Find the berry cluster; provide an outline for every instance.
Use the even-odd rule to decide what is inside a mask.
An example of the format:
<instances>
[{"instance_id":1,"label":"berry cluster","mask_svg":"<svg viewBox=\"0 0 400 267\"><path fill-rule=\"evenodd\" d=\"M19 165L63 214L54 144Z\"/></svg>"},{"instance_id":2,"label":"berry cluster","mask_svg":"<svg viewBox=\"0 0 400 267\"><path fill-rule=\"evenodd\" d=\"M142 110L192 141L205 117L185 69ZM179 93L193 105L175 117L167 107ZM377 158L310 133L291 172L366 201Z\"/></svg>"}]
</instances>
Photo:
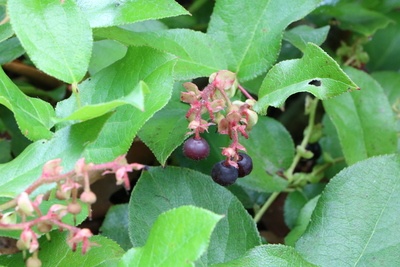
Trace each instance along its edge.
<instances>
[{"instance_id":1,"label":"berry cluster","mask_svg":"<svg viewBox=\"0 0 400 267\"><path fill-rule=\"evenodd\" d=\"M199 90L195 84L188 82L183 85L187 92L181 92L181 101L190 104L190 108L186 114L189 124L190 133L195 135L185 141L183 148L183 154L190 159L199 160L206 158L209 154L210 149L207 141L200 136L200 134L206 132L211 125L217 125L218 133L228 135L232 141L230 145L222 149L222 153L227 159L215 164L211 172L212 179L219 184L224 186L233 184L238 177L243 177L247 175L251 172L253 166L251 158L247 154L238 151L246 151L245 147L239 143L239 135L248 138L248 133L257 122L258 118L257 113L252 110L255 101L242 86L238 83L235 73L226 70L222 70L211 75L209 79L209 83L203 90ZM238 88L247 98L245 102L236 100L232 102L231 99L235 94Z\"/></svg>"}]
</instances>

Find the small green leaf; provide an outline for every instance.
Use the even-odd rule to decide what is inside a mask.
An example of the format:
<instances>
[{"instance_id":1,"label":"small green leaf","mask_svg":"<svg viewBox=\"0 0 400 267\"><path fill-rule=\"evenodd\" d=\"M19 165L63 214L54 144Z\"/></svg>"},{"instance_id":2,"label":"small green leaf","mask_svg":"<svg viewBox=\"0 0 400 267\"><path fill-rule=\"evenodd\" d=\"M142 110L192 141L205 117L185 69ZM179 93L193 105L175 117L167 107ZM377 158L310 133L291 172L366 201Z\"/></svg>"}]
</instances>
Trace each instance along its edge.
<instances>
[{"instance_id":1,"label":"small green leaf","mask_svg":"<svg viewBox=\"0 0 400 267\"><path fill-rule=\"evenodd\" d=\"M327 54L320 48L312 43L308 43L303 57L298 59L283 61L277 64L268 72L260 89L259 94L259 100L255 107L256 112L265 113L269 105L276 107L282 106L285 100L291 95L300 92L308 92L321 99L327 99L351 90L358 89L357 85L342 71L337 63Z\"/></svg>"},{"instance_id":2,"label":"small green leaf","mask_svg":"<svg viewBox=\"0 0 400 267\"><path fill-rule=\"evenodd\" d=\"M71 266L90 267L105 266L103 267L116 266L124 251L113 241L101 236L94 236L90 238L90 242L96 243L97 245L92 246L87 253L83 255L81 252L81 244L77 246L77 251L74 253L67 243L67 240L69 236L67 232L61 233L57 231L50 232L51 240L47 240L47 238L43 236L39 241L40 245L40 250L39 257L43 264L43 266L51 266L66 267ZM4 264L6 266L25 266L25 265L22 253L16 253L18 254L6 255L0 255L0 264Z\"/></svg>"},{"instance_id":3,"label":"small green leaf","mask_svg":"<svg viewBox=\"0 0 400 267\"><path fill-rule=\"evenodd\" d=\"M181 82L175 84L173 93L170 101L166 106L155 114L152 118L147 121L138 134L140 138L152 151L161 165L165 165L168 158L175 149L183 142L186 137L186 133L189 131L187 127L188 123L185 116L189 106L180 101L180 93L183 89Z\"/></svg>"},{"instance_id":4,"label":"small green leaf","mask_svg":"<svg viewBox=\"0 0 400 267\"><path fill-rule=\"evenodd\" d=\"M55 116L54 110L50 104L39 99L27 97L19 89L6 75L2 69L0 69L0 104L5 106L14 113L15 118L22 133L28 138L33 141L51 138L53 134L50 130L54 123L53 120Z\"/></svg>"},{"instance_id":5,"label":"small green leaf","mask_svg":"<svg viewBox=\"0 0 400 267\"><path fill-rule=\"evenodd\" d=\"M361 90L353 92L350 94L344 94L336 98L330 99L323 102L325 110L335 126L337 130L343 153L348 165L375 155L391 153L395 152L397 148L397 140L395 119L388 100L379 84L364 72L351 68L346 68L346 71L353 80L360 86Z\"/></svg>"},{"instance_id":6,"label":"small green leaf","mask_svg":"<svg viewBox=\"0 0 400 267\"><path fill-rule=\"evenodd\" d=\"M214 213L204 209L192 206L183 206L161 213L152 226L146 244L140 248L134 248L127 252L120 261L119 266L186 266L193 266L193 262L197 260L207 249L211 234L217 223L223 216Z\"/></svg>"},{"instance_id":7,"label":"small green leaf","mask_svg":"<svg viewBox=\"0 0 400 267\"><path fill-rule=\"evenodd\" d=\"M206 254L201 257L197 262L196 266L207 266L210 264L223 262L237 258L241 256L249 249L260 244L259 234L252 219L239 201L226 189L218 185L212 181L211 177L191 170L169 166L166 168L150 168L148 172L143 172L141 177L133 190L129 205L129 216L130 220L129 229L131 240L134 246L143 246L148 238L151 226L159 215L163 212L184 205L192 205L207 209L217 214L224 214L225 216L217 225L211 237L210 243ZM232 242L232 240L240 240L240 242Z\"/></svg>"},{"instance_id":8,"label":"small green leaf","mask_svg":"<svg viewBox=\"0 0 400 267\"><path fill-rule=\"evenodd\" d=\"M282 245L261 245L263 246L258 246L250 250L242 257L234 260L219 264L211 265L211 267L241 267L245 266L258 267L264 267L268 266L279 267L295 266L300 267L316 267L312 264L303 259L301 255L297 251L291 247L286 246Z\"/></svg>"},{"instance_id":9,"label":"small green leaf","mask_svg":"<svg viewBox=\"0 0 400 267\"><path fill-rule=\"evenodd\" d=\"M14 198L40 177L44 163L52 159L58 158L62 158L62 165L64 170L69 170L73 169L77 160L83 157L82 155L88 145L96 139L105 122L109 118L109 114L84 122L65 127L55 133L51 139L47 141L37 141L28 146L20 155L10 162L0 165L0 172L2 175L2 179L0 179L0 197L5 197ZM55 185L53 184L40 186L34 193L36 194L45 193Z\"/></svg>"},{"instance_id":10,"label":"small green leaf","mask_svg":"<svg viewBox=\"0 0 400 267\"><path fill-rule=\"evenodd\" d=\"M306 51L307 43L311 42L317 45L320 45L325 41L331 26L326 26L316 29L306 25L302 25L297 27L296 27L285 32L283 38L291 43L296 47L303 52Z\"/></svg>"},{"instance_id":11,"label":"small green leaf","mask_svg":"<svg viewBox=\"0 0 400 267\"><path fill-rule=\"evenodd\" d=\"M174 1L170 0L139 0L117 1L108 1L86 0L78 0L77 3L83 11L88 19L92 28L101 27L106 27L132 23L140 21L170 17L181 15L189 15L189 12L184 9L184 8Z\"/></svg>"},{"instance_id":12,"label":"small green leaf","mask_svg":"<svg viewBox=\"0 0 400 267\"><path fill-rule=\"evenodd\" d=\"M295 224L292 229L285 238L285 244L290 246L294 246L298 239L303 235L306 230L307 226L309 225L312 214L317 204L319 197L320 196L317 196L306 203L301 209L296 220Z\"/></svg>"},{"instance_id":13,"label":"small green leaf","mask_svg":"<svg viewBox=\"0 0 400 267\"><path fill-rule=\"evenodd\" d=\"M296 222L299 215L300 211L305 204L307 203L307 198L302 192L296 191L288 194L285 200L284 207L284 219L287 226L291 229L293 228Z\"/></svg>"},{"instance_id":14,"label":"small green leaf","mask_svg":"<svg viewBox=\"0 0 400 267\"><path fill-rule=\"evenodd\" d=\"M91 76L120 59L124 57L127 51L127 47L119 42L111 40L100 40L102 41L97 41L93 43L93 47L92 56L89 65L89 72Z\"/></svg>"},{"instance_id":15,"label":"small green leaf","mask_svg":"<svg viewBox=\"0 0 400 267\"><path fill-rule=\"evenodd\" d=\"M224 49L223 51L228 63L229 70L236 72L241 82L252 79L268 70L277 59L281 45L281 42L284 29L291 23L302 18L316 8L320 1L316 0L299 1L295 0L285 1L285 8L282 8L282 2L278 0L265 0L249 3L246 1L240 1L220 0L216 2L207 33L211 35Z\"/></svg>"},{"instance_id":16,"label":"small green leaf","mask_svg":"<svg viewBox=\"0 0 400 267\"><path fill-rule=\"evenodd\" d=\"M70 83L79 82L85 75L88 67L92 46L92 33L89 24L80 10L75 1L31 0L33 1L9 1L7 5L12 27L31 59L39 69L65 82Z\"/></svg>"},{"instance_id":17,"label":"small green leaf","mask_svg":"<svg viewBox=\"0 0 400 267\"><path fill-rule=\"evenodd\" d=\"M123 249L127 250L132 248L132 244L127 234L129 229L128 226L129 222L128 213L129 215L128 208L128 204L123 204L119 205L111 206L107 213L102 225L100 228L101 235L111 239L118 243Z\"/></svg>"},{"instance_id":18,"label":"small green leaf","mask_svg":"<svg viewBox=\"0 0 400 267\"><path fill-rule=\"evenodd\" d=\"M280 191L287 187L287 182L288 181L277 175L277 172L287 169L290 165L294 156L294 146L293 141L290 135L281 123L271 118L260 116L258 122L250 132L249 139L243 139L239 142L246 147L247 153L253 160L253 171L246 177L237 181L238 184L259 192L271 192ZM218 148L218 153L221 153L219 146Z\"/></svg>"},{"instance_id":19,"label":"small green leaf","mask_svg":"<svg viewBox=\"0 0 400 267\"><path fill-rule=\"evenodd\" d=\"M12 37L0 43L0 65L10 62L24 54L25 52L24 48L21 46L20 42L17 37Z\"/></svg>"},{"instance_id":20,"label":"small green leaf","mask_svg":"<svg viewBox=\"0 0 400 267\"><path fill-rule=\"evenodd\" d=\"M115 27L111 28L99 29L95 31L96 36L113 39L127 45L142 46L148 46L174 55L178 58L177 63L174 69L174 73L178 80L183 80L203 76L208 76L212 73L227 68L226 62L222 50L217 42L216 42L209 36L203 33L194 31L187 29L177 29L149 32L135 32Z\"/></svg>"},{"instance_id":21,"label":"small green leaf","mask_svg":"<svg viewBox=\"0 0 400 267\"><path fill-rule=\"evenodd\" d=\"M2 42L7 39L11 37L14 33L10 23L8 22L4 24L1 24L0 27L0 42Z\"/></svg>"},{"instance_id":22,"label":"small green leaf","mask_svg":"<svg viewBox=\"0 0 400 267\"><path fill-rule=\"evenodd\" d=\"M397 228L400 223L398 212L400 204L400 181L399 177L400 169L400 156L396 154L374 157L357 163L345 169L331 179L320 198L311 219L310 224L305 233L296 244L296 248L306 260L320 266L367 266L395 266L400 260L400 256L398 252L400 248L400 233Z\"/></svg>"}]
</instances>

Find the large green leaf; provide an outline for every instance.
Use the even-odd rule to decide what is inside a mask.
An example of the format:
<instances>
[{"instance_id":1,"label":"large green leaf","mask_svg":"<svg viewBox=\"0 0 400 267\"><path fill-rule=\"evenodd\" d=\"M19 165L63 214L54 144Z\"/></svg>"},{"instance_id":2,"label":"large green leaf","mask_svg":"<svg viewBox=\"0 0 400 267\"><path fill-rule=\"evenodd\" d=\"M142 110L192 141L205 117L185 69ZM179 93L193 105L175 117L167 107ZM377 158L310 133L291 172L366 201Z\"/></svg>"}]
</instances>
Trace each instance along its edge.
<instances>
[{"instance_id":1,"label":"large green leaf","mask_svg":"<svg viewBox=\"0 0 400 267\"><path fill-rule=\"evenodd\" d=\"M39 240L40 246L39 258L42 262L43 266L51 266L66 267L70 266L93 267L101 266L108 267L116 266L124 251L113 241L101 236L94 236L90 238L90 242L96 243L97 245L92 246L88 252L83 255L80 251L82 245L78 245L76 252L73 252L71 248L67 245L68 234L55 231L51 232L51 233L51 240L47 240L44 236ZM25 265L22 253L19 253L11 255L4 255L0 256L0 264L7 266L25 266Z\"/></svg>"},{"instance_id":2,"label":"large green leaf","mask_svg":"<svg viewBox=\"0 0 400 267\"><path fill-rule=\"evenodd\" d=\"M89 144L93 142L97 137L106 120L110 117L108 114L101 117L66 127L56 132L50 140L46 141L37 141L28 146L21 154L12 161L5 164L0 164L0 172L2 175L2 179L0 179L0 197L5 197L14 198L28 187L40 177L44 163L52 159L58 158L62 158L62 165L66 171L73 169L77 160L83 157L83 153ZM34 194L44 193L54 185L43 186L36 190Z\"/></svg>"},{"instance_id":3,"label":"large green leaf","mask_svg":"<svg viewBox=\"0 0 400 267\"><path fill-rule=\"evenodd\" d=\"M34 141L42 139L49 139L53 134L50 130L54 123L55 112L51 105L48 103L36 98L31 98L22 93L19 89L7 76L0 67L0 104L5 106L14 113L15 118L22 133L29 139Z\"/></svg>"},{"instance_id":4,"label":"large green leaf","mask_svg":"<svg viewBox=\"0 0 400 267\"><path fill-rule=\"evenodd\" d=\"M31 59L39 69L67 83L79 82L85 75L88 67L92 46L92 33L89 24L80 10L75 1L62 1L64 2L49 0L33 0L31 1L9 1L7 5L10 18L13 29Z\"/></svg>"},{"instance_id":5,"label":"large green leaf","mask_svg":"<svg viewBox=\"0 0 400 267\"><path fill-rule=\"evenodd\" d=\"M351 90L357 89L357 86L350 79L340 68L338 64L327 54L320 48L312 43L308 43L303 57L298 59L283 61L277 64L268 72L260 89L259 94L259 101L254 107L256 111L263 113L267 110L268 106L280 107L290 95L300 92L308 92L321 99L327 99Z\"/></svg>"},{"instance_id":6,"label":"large green leaf","mask_svg":"<svg viewBox=\"0 0 400 267\"><path fill-rule=\"evenodd\" d=\"M242 139L241 144L245 146L247 150L247 154L253 159L253 171L247 176L237 181L238 184L256 191L263 192L271 192L283 190L287 185L287 181L275 173L287 169L290 165L294 156L294 146L292 138L284 126L274 119L259 116L259 122L254 126L249 135L249 139Z\"/></svg>"},{"instance_id":7,"label":"large green leaf","mask_svg":"<svg viewBox=\"0 0 400 267\"><path fill-rule=\"evenodd\" d=\"M266 71L276 60L280 49L283 31L290 23L300 19L316 8L321 0L304 0L300 1L296 0L285 1L283 9L282 1L276 0L248 1L241 1L221 0L216 2L209 26L208 32L224 49L224 56L227 58L229 70L236 72L241 81L249 80L257 76Z\"/></svg>"},{"instance_id":8,"label":"large green leaf","mask_svg":"<svg viewBox=\"0 0 400 267\"><path fill-rule=\"evenodd\" d=\"M125 1L97 0L77 0L78 5L83 11L89 20L91 27L106 27L131 23L147 20L156 19L181 15L187 15L190 13L173 0L129 0Z\"/></svg>"},{"instance_id":9,"label":"large green leaf","mask_svg":"<svg viewBox=\"0 0 400 267\"><path fill-rule=\"evenodd\" d=\"M113 39L127 45L142 46L149 46L172 54L177 56L178 60L174 70L176 76L178 80L183 80L203 76L207 76L216 71L227 68L226 61L222 51L218 43L214 41L211 37L203 33L194 31L187 29L178 29L149 32L135 32L115 27L111 28L99 29L95 31L96 36Z\"/></svg>"},{"instance_id":10,"label":"large green leaf","mask_svg":"<svg viewBox=\"0 0 400 267\"><path fill-rule=\"evenodd\" d=\"M0 43L0 64L2 65L6 63L10 62L24 54L25 52L24 48L21 46L20 42L17 37L12 37Z\"/></svg>"},{"instance_id":11,"label":"large green leaf","mask_svg":"<svg viewBox=\"0 0 400 267\"><path fill-rule=\"evenodd\" d=\"M348 94L344 94L336 98L330 99L323 102L325 110L337 129L339 138L346 161L350 165L360 160L376 155L391 153L395 152L397 148L397 143L396 126L394 116L387 98L383 90L377 82L364 72L351 68L346 68L346 71L353 80L360 86L361 90Z\"/></svg>"},{"instance_id":12,"label":"large green leaf","mask_svg":"<svg viewBox=\"0 0 400 267\"><path fill-rule=\"evenodd\" d=\"M176 266L193 266L193 262L197 260L207 249L211 234L217 223L223 216L214 213L204 209L192 206L183 206L161 213L152 226L146 244L140 248L133 248L126 253L121 260L119 266Z\"/></svg>"},{"instance_id":13,"label":"large green leaf","mask_svg":"<svg viewBox=\"0 0 400 267\"><path fill-rule=\"evenodd\" d=\"M398 85L399 87L400 81L400 76L399 72L391 71L382 71L380 72L375 72L370 75L375 79L375 80L379 82L379 83L383 89L391 105L395 104L396 102L400 101L400 91Z\"/></svg>"},{"instance_id":14,"label":"large green leaf","mask_svg":"<svg viewBox=\"0 0 400 267\"><path fill-rule=\"evenodd\" d=\"M400 233L397 228L400 223L399 209L400 205L400 197L398 193L400 189L400 155L396 154L369 158L345 169L333 178L325 189L319 200L312 216L310 224L304 235L300 238L296 245L296 249L303 255L305 259L319 266L395 266L400 262L400 256L398 252L400 248Z\"/></svg>"},{"instance_id":15,"label":"large green leaf","mask_svg":"<svg viewBox=\"0 0 400 267\"><path fill-rule=\"evenodd\" d=\"M127 52L124 58L99 72L91 78L82 83L79 87L80 91L79 98L81 103L87 105L101 104L114 101L129 94L131 91L136 97L134 88L139 88L143 82L148 86L148 92L145 96L144 103L144 111L141 111L129 105L117 107L115 113L105 125L96 141L90 144L85 152L85 157L88 161L95 162L103 162L112 160L118 156L127 152L137 132L149 118L166 104L171 96L173 85L173 79L172 70L175 62L174 57L150 48L142 47L130 47ZM70 115L79 108L77 97L72 96L67 100L59 103L56 110L59 117L66 117Z\"/></svg>"},{"instance_id":16,"label":"large green leaf","mask_svg":"<svg viewBox=\"0 0 400 267\"><path fill-rule=\"evenodd\" d=\"M297 251L291 247L286 246L282 245L263 245L254 248L250 250L242 257L225 263L212 265L211 267L244 267L242 266L261 267L271 266L276 267L287 267L291 266L302 267L316 267L312 264L303 259L301 255Z\"/></svg>"},{"instance_id":17,"label":"large green leaf","mask_svg":"<svg viewBox=\"0 0 400 267\"><path fill-rule=\"evenodd\" d=\"M213 263L220 263L240 257L249 249L260 244L260 240L258 232L252 219L237 199L226 189L218 185L212 181L211 177L188 169L178 168L169 166L166 168L151 168L148 172L144 172L132 193L129 205L129 214L130 220L129 231L132 242L135 246L143 246L148 238L151 226L161 213L170 209L184 205L193 205L207 209L218 214L224 214L225 216L218 224L211 237L210 244L207 253L196 262L196 266L206 266Z\"/></svg>"},{"instance_id":18,"label":"large green leaf","mask_svg":"<svg viewBox=\"0 0 400 267\"><path fill-rule=\"evenodd\" d=\"M283 38L291 43L300 50L304 52L309 42L313 43L317 45L321 45L325 41L331 26L326 26L316 29L306 25L301 25L285 32Z\"/></svg>"},{"instance_id":19,"label":"large green leaf","mask_svg":"<svg viewBox=\"0 0 400 267\"><path fill-rule=\"evenodd\" d=\"M111 40L101 40L93 43L93 47L92 56L89 65L89 72L92 77L96 72L101 70L124 57L127 51L127 47L119 42Z\"/></svg>"},{"instance_id":20,"label":"large green leaf","mask_svg":"<svg viewBox=\"0 0 400 267\"><path fill-rule=\"evenodd\" d=\"M138 134L141 140L149 147L160 163L164 166L168 158L175 149L184 141L187 136L188 128L188 122L185 116L189 106L180 101L180 93L183 89L182 84L179 82L175 84L173 93L170 101L166 106L155 114L152 118L147 121Z\"/></svg>"}]
</instances>

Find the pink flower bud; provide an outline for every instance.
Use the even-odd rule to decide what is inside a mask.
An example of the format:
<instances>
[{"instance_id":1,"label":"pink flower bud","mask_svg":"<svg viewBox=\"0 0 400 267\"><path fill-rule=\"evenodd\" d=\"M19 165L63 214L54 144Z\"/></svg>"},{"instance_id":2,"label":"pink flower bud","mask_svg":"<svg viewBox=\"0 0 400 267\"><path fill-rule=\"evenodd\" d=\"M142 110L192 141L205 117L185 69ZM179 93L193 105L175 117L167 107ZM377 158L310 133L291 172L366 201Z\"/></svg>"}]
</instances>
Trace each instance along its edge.
<instances>
[{"instance_id":1,"label":"pink flower bud","mask_svg":"<svg viewBox=\"0 0 400 267\"><path fill-rule=\"evenodd\" d=\"M61 160L59 157L58 159L54 159L49 161L44 164L42 171L42 177L47 178L48 178L60 175L62 170L61 164Z\"/></svg>"},{"instance_id":2,"label":"pink flower bud","mask_svg":"<svg viewBox=\"0 0 400 267\"><path fill-rule=\"evenodd\" d=\"M17 201L17 210L21 213L27 216L32 216L33 214L34 208L30 199L29 198L28 194L25 192L23 192L18 196Z\"/></svg>"}]
</instances>

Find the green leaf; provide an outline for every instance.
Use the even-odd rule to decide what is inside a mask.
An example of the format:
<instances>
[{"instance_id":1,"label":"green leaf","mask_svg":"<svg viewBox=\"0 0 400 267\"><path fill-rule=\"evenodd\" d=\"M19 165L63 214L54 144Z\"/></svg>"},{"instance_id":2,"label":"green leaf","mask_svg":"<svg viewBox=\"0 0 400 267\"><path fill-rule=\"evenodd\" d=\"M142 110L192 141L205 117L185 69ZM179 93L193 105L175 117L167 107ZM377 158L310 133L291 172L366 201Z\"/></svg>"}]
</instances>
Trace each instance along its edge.
<instances>
[{"instance_id":1,"label":"green leaf","mask_svg":"<svg viewBox=\"0 0 400 267\"><path fill-rule=\"evenodd\" d=\"M263 246L258 246L248 251L243 257L227 262L219 264L211 265L211 267L241 267L245 266L258 267L264 267L268 266L279 267L295 266L300 267L311 267L316 266L303 259L301 255L295 250L291 247L286 246L282 245L261 245Z\"/></svg>"},{"instance_id":2,"label":"green leaf","mask_svg":"<svg viewBox=\"0 0 400 267\"><path fill-rule=\"evenodd\" d=\"M99 133L105 122L109 118L108 114L101 117L66 127L56 132L50 140L46 141L37 141L28 146L20 155L10 162L4 164L0 164L0 172L2 175L0 182L0 197L5 197L14 198L40 177L44 163L52 159L61 158L63 169L67 171L73 169L77 160L83 157L83 153L89 144L93 142L97 138ZM34 193L36 194L45 193L55 185L51 184L39 187Z\"/></svg>"},{"instance_id":3,"label":"green leaf","mask_svg":"<svg viewBox=\"0 0 400 267\"><path fill-rule=\"evenodd\" d=\"M174 55L178 58L177 63L174 69L175 74L178 80L183 80L203 76L208 76L212 73L227 68L226 62L222 50L217 42L216 42L209 36L203 33L185 29L178 29L149 32L135 32L115 27L111 28L99 29L95 31L96 36L112 39L116 40L126 45L143 46L148 46Z\"/></svg>"},{"instance_id":4,"label":"green leaf","mask_svg":"<svg viewBox=\"0 0 400 267\"><path fill-rule=\"evenodd\" d=\"M223 262L237 258L241 256L249 249L260 244L260 238L258 232L252 219L239 201L226 189L218 185L212 181L211 177L188 169L178 168L169 166L166 168L150 168L149 172L144 172L133 190L129 205L129 216L130 220L129 231L132 243L136 246L143 246L148 238L151 226L161 213L170 209L184 205L192 205L207 209L218 214L225 214L225 217L217 225L211 237L210 243L207 253L197 261L196 266L207 266L210 264ZM240 242L233 242L233 240L240 240Z\"/></svg>"},{"instance_id":5,"label":"green leaf","mask_svg":"<svg viewBox=\"0 0 400 267\"><path fill-rule=\"evenodd\" d=\"M78 5L82 9L89 21L92 28L101 27L106 27L131 23L147 20L156 19L181 15L189 15L190 13L177 3L171 0L142 0L112 1L82 0L77 0Z\"/></svg>"},{"instance_id":6,"label":"green leaf","mask_svg":"<svg viewBox=\"0 0 400 267\"><path fill-rule=\"evenodd\" d=\"M2 69L0 69L0 104L5 106L14 113L15 118L22 133L28 138L33 141L51 138L53 134L49 129L54 125L53 120L55 116L54 110L50 104L39 99L27 97L19 89L6 75Z\"/></svg>"},{"instance_id":7,"label":"green leaf","mask_svg":"<svg viewBox=\"0 0 400 267\"><path fill-rule=\"evenodd\" d=\"M249 139L241 139L241 144L245 146L247 150L247 154L253 159L253 170L249 175L242 179L237 180L237 184L241 185L247 188L261 192L273 192L283 190L287 185L287 181L276 174L277 172L288 168L293 160L294 154L294 146L293 141L290 135L281 123L271 118L260 116L258 122L250 132ZM221 153L220 146L218 146L219 154Z\"/></svg>"},{"instance_id":8,"label":"green leaf","mask_svg":"<svg viewBox=\"0 0 400 267\"><path fill-rule=\"evenodd\" d=\"M380 84L384 91L391 105L395 104L398 101L400 101L400 91L398 86L400 83L400 76L398 72L392 71L383 71L379 72L375 72L370 75Z\"/></svg>"},{"instance_id":9,"label":"green leaf","mask_svg":"<svg viewBox=\"0 0 400 267\"><path fill-rule=\"evenodd\" d=\"M357 85L352 82L348 76L342 71L337 63L327 54L320 48L312 43L308 43L303 57L298 59L283 61L277 64L268 72L260 89L259 94L259 101L253 108L258 112L265 113L269 105L279 107L283 105L284 101L291 95L300 92L308 92L321 99L327 99L351 90L357 89Z\"/></svg>"},{"instance_id":10,"label":"green leaf","mask_svg":"<svg viewBox=\"0 0 400 267\"><path fill-rule=\"evenodd\" d=\"M188 129L188 123L185 116L189 106L180 101L180 93L182 90L182 84L179 82L175 84L173 93L170 101L164 108L159 111L150 119L146 123L141 129L138 134L140 138L151 150L161 165L165 166L167 159L176 148L185 140Z\"/></svg>"},{"instance_id":11,"label":"green leaf","mask_svg":"<svg viewBox=\"0 0 400 267\"><path fill-rule=\"evenodd\" d=\"M111 206L107 213L102 225L100 228L101 235L111 239L118 243L123 249L127 250L133 246L127 234L129 229L128 228L129 219L128 216L128 204L119 205Z\"/></svg>"},{"instance_id":12,"label":"green leaf","mask_svg":"<svg viewBox=\"0 0 400 267\"><path fill-rule=\"evenodd\" d=\"M227 58L229 70L238 73L238 77L242 82L256 77L269 69L276 60L280 50L282 37L284 29L291 23L302 18L318 6L320 0L315 0L299 1L295 0L285 1L285 8L282 8L282 2L278 0L264 0L255 2L250 4L246 1L239 1L221 0L216 2L207 33L211 35L224 49L224 56Z\"/></svg>"},{"instance_id":13,"label":"green leaf","mask_svg":"<svg viewBox=\"0 0 400 267\"><path fill-rule=\"evenodd\" d=\"M370 36L374 34L377 30L387 27L389 23L393 22L390 18L386 16L381 13L371 10L364 7L358 3L342 1L338 1L339 3L333 6L323 6L314 13L318 14L319 13L330 17L335 19L337 26L341 29L359 33L365 36Z\"/></svg>"},{"instance_id":14,"label":"green leaf","mask_svg":"<svg viewBox=\"0 0 400 267\"><path fill-rule=\"evenodd\" d=\"M8 22L4 24L1 24L0 27L0 42L2 42L7 39L11 37L14 33L10 23Z\"/></svg>"},{"instance_id":15,"label":"green leaf","mask_svg":"<svg viewBox=\"0 0 400 267\"><path fill-rule=\"evenodd\" d=\"M113 160L118 156L127 152L138 130L142 127L144 123L167 103L171 96L171 92L173 87L173 79L172 70L175 62L174 57L150 48L142 47L130 47L125 57L108 67L99 72L91 78L82 83L79 87L80 93L80 101L86 105L100 104L104 102L111 102L125 96L131 92L133 97L130 101L141 100L136 98L137 94L137 88L143 87L143 82L147 85L149 91L146 95L144 101L144 112L134 108L129 105L125 105L117 107L112 117L107 122L103 128L97 140L89 145L83 156L90 162L104 162ZM70 97L68 100L58 103L56 110L59 117L67 117L78 109L78 104L75 97ZM138 62L146 62L146 64L138 64ZM136 90L132 91L136 86Z\"/></svg>"},{"instance_id":16,"label":"green leaf","mask_svg":"<svg viewBox=\"0 0 400 267\"><path fill-rule=\"evenodd\" d=\"M85 75L88 67L92 46L92 33L89 24L80 10L74 1L67 1L63 2L50 0L33 0L31 1L9 1L7 6L12 27L31 59L39 69L65 82L70 83L79 82Z\"/></svg>"},{"instance_id":17,"label":"green leaf","mask_svg":"<svg viewBox=\"0 0 400 267\"><path fill-rule=\"evenodd\" d=\"M375 157L359 162L345 169L333 178L325 189L319 200L312 216L310 224L305 233L296 244L296 249L303 255L305 259L317 265L324 266L379 266L395 266L400 260L400 256L398 252L400 248L400 233L397 228L400 223L398 212L400 204L400 181L399 177L400 169L400 158L398 154Z\"/></svg>"},{"instance_id":18,"label":"green leaf","mask_svg":"<svg viewBox=\"0 0 400 267\"><path fill-rule=\"evenodd\" d=\"M290 246L294 246L298 239L303 235L306 230L307 226L309 225L312 214L314 210L319 199L319 195L306 203L301 209L299 213L294 226L290 232L289 232L285 238L285 244Z\"/></svg>"},{"instance_id":19,"label":"green leaf","mask_svg":"<svg viewBox=\"0 0 400 267\"><path fill-rule=\"evenodd\" d=\"M311 42L319 46L326 40L328 33L330 29L330 26L326 26L316 29L306 25L301 25L296 27L285 32L283 38L291 43L296 47L303 52L306 51L307 43Z\"/></svg>"},{"instance_id":20,"label":"green leaf","mask_svg":"<svg viewBox=\"0 0 400 267\"><path fill-rule=\"evenodd\" d=\"M97 41L93 43L93 47L92 56L89 65L89 72L91 76L120 59L124 57L127 51L127 47L118 42L111 40L100 40L102 41Z\"/></svg>"},{"instance_id":21,"label":"green leaf","mask_svg":"<svg viewBox=\"0 0 400 267\"><path fill-rule=\"evenodd\" d=\"M113 241L101 236L92 236L89 241L98 244L97 246L92 246L88 252L84 256L81 252L81 245L78 245L76 253L67 245L68 233L61 233L57 231L50 232L51 240L47 240L44 236L39 240L40 246L39 258L45 266L51 266L66 267L70 266L93 267L101 266L108 267L116 266L124 251ZM0 255L0 264L4 264L6 266L25 266L22 253L16 253L18 254L6 255Z\"/></svg>"},{"instance_id":22,"label":"green leaf","mask_svg":"<svg viewBox=\"0 0 400 267\"><path fill-rule=\"evenodd\" d=\"M306 197L303 193L298 191L293 191L295 192L290 192L287 196L285 200L284 207L284 219L287 226L291 229L293 228L296 222L299 215L300 211L307 202L307 198Z\"/></svg>"},{"instance_id":23,"label":"green leaf","mask_svg":"<svg viewBox=\"0 0 400 267\"><path fill-rule=\"evenodd\" d=\"M10 62L24 54L25 52L24 48L21 45L17 37L13 37L11 38L6 40L0 43L0 65Z\"/></svg>"},{"instance_id":24,"label":"green leaf","mask_svg":"<svg viewBox=\"0 0 400 267\"><path fill-rule=\"evenodd\" d=\"M223 216L214 213L204 209L192 206L182 206L170 210L160 214L152 226L146 244L140 248L133 248L124 255L120 262L119 266L193 266L193 262L197 260L207 249L211 234L217 223Z\"/></svg>"},{"instance_id":25,"label":"green leaf","mask_svg":"<svg viewBox=\"0 0 400 267\"><path fill-rule=\"evenodd\" d=\"M395 152L397 147L397 137L394 116L387 98L379 84L364 72L350 68L346 68L346 71L353 80L360 86L361 90L353 92L349 94L344 94L336 98L330 99L323 102L325 110L337 129L344 156L348 165L375 155L391 153Z\"/></svg>"}]
</instances>

